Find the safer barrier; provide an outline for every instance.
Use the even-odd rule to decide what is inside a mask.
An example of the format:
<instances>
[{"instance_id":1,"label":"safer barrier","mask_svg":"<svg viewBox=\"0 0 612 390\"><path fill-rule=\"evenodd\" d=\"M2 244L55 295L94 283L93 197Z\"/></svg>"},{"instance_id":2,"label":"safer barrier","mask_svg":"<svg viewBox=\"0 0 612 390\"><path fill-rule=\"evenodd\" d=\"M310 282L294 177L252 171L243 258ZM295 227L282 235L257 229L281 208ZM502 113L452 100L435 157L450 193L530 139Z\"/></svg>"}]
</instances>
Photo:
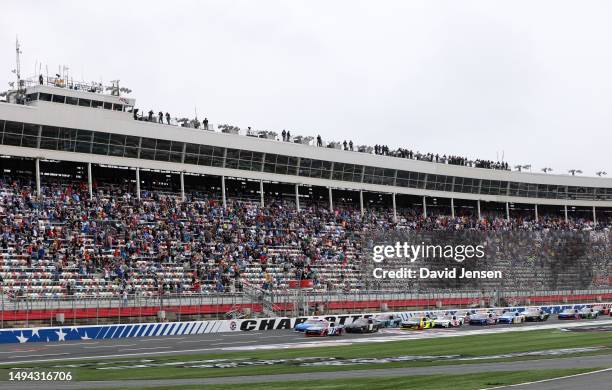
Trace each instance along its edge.
<instances>
[{"instance_id":1,"label":"safer barrier","mask_svg":"<svg viewBox=\"0 0 612 390\"><path fill-rule=\"evenodd\" d=\"M256 330L292 329L295 325L313 317L273 318L197 321L155 323L76 326L0 329L0 343L58 342L73 340L93 340L161 336L189 335L211 333L251 331ZM358 318L372 316L378 313L356 313L343 315L321 316L317 318L324 318L333 323L341 325L348 324ZM611 306L612 303L582 303L584 304L541 306L541 309L552 314L557 313L564 309L571 308L579 309L588 306L598 305ZM460 309L451 310L417 311L384 313L398 315L404 319L417 315L429 314L434 315L441 313L454 313ZM494 310L507 310L524 311L526 307L510 307L506 308L490 308ZM489 309L471 309L470 312L478 312Z\"/></svg>"}]
</instances>

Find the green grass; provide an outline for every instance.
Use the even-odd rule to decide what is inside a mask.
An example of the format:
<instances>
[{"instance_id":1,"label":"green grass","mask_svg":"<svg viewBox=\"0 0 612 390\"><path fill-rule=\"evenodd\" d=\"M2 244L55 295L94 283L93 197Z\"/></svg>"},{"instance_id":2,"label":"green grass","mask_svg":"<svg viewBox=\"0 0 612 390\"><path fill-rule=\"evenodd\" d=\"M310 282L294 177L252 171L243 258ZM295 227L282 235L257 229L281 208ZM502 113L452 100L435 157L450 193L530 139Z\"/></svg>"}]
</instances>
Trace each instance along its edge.
<instances>
[{"instance_id":1,"label":"green grass","mask_svg":"<svg viewBox=\"0 0 612 390\"><path fill-rule=\"evenodd\" d=\"M357 344L345 346L279 350L266 350L225 353L148 357L158 363L178 362L187 360L231 358L277 359L303 357L330 357L343 358L388 357L407 355L460 355L467 357L563 348L596 346L609 348L592 354L612 353L612 339L606 332L594 333L563 332L556 330L540 330L527 332L463 336L435 339L408 340L380 343ZM307 372L322 372L379 368L411 367L437 365L483 363L491 360L465 361L434 360L433 361L405 362L343 366L329 366L301 367L289 364L243 367L222 369L214 368L151 367L120 370L100 370L90 367L79 368L61 367L53 370L71 371L76 380L166 379L183 378L198 378L226 376L272 374ZM38 364L25 364L16 367L48 368L64 364L79 364L73 361ZM498 359L494 361L510 361L533 359L540 359L544 357L524 357L522 358ZM0 379L7 378L9 366L0 366ZM119 359L123 361L136 361L139 359ZM86 359L83 363L94 362Z\"/></svg>"},{"instance_id":2,"label":"green grass","mask_svg":"<svg viewBox=\"0 0 612 390\"><path fill-rule=\"evenodd\" d=\"M215 385L197 385L139 388L150 390L194 390L198 389L221 390L247 389L252 390L279 390L283 389L302 390L316 389L321 390L339 390L343 389L360 390L368 390L372 389L383 390L413 389L424 390L441 390L450 389L474 390L497 386L509 385L582 373L597 370L595 369L560 369L554 370L508 371L489 373L446 375L424 375L378 378L340 379L299 381L274 382L247 384Z\"/></svg>"}]
</instances>

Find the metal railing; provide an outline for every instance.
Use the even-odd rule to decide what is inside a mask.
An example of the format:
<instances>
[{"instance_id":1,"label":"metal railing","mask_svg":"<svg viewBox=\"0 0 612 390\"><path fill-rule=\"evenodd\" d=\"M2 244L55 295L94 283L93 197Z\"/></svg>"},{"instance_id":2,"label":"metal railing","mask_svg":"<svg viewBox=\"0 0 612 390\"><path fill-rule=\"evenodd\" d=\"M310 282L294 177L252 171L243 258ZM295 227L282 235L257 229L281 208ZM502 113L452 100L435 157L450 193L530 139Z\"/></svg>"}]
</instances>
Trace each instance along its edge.
<instances>
[{"instance_id":1,"label":"metal railing","mask_svg":"<svg viewBox=\"0 0 612 390\"><path fill-rule=\"evenodd\" d=\"M56 320L56 314L63 313L65 324L123 322L144 322L152 319L180 321L187 318L191 320L243 318L257 316L291 316L316 315L337 312L390 311L411 309L418 310L432 310L446 307L463 308L560 304L578 302L612 301L612 287L603 289L544 291L492 291L430 292L373 291L353 292L323 292L301 289L279 293L260 290L259 294L227 293L181 295L177 294L164 294L156 296L130 295L126 297L66 297L58 299L39 299L25 298L13 300L2 294L1 301L0 327L17 324L28 326L35 323L53 324ZM157 318L160 312L171 318Z\"/></svg>"}]
</instances>

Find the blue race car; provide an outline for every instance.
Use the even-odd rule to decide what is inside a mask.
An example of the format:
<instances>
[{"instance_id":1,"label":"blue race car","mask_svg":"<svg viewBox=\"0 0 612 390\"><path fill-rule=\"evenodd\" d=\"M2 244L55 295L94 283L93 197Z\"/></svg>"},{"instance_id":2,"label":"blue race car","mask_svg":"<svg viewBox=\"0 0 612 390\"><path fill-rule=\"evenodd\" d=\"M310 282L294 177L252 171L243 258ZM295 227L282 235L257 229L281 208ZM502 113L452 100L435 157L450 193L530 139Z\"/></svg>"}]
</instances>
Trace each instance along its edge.
<instances>
[{"instance_id":1,"label":"blue race car","mask_svg":"<svg viewBox=\"0 0 612 390\"><path fill-rule=\"evenodd\" d=\"M323 319L319 319L315 318L313 319L309 319L303 322L296 325L295 324L294 330L300 332L304 332L310 328L313 327L322 325L322 323L326 321Z\"/></svg>"},{"instance_id":2,"label":"blue race car","mask_svg":"<svg viewBox=\"0 0 612 390\"><path fill-rule=\"evenodd\" d=\"M558 314L558 319L561 320L578 320L582 318L579 311L576 309L566 309L564 310Z\"/></svg>"},{"instance_id":3,"label":"blue race car","mask_svg":"<svg viewBox=\"0 0 612 390\"><path fill-rule=\"evenodd\" d=\"M525 317L522 313L511 311L507 311L501 315L498 319L498 323L511 324L522 323L525 321Z\"/></svg>"},{"instance_id":4,"label":"blue race car","mask_svg":"<svg viewBox=\"0 0 612 390\"><path fill-rule=\"evenodd\" d=\"M498 320L497 316L493 313L478 313L470 317L469 324L472 325L493 325L497 324Z\"/></svg>"}]
</instances>

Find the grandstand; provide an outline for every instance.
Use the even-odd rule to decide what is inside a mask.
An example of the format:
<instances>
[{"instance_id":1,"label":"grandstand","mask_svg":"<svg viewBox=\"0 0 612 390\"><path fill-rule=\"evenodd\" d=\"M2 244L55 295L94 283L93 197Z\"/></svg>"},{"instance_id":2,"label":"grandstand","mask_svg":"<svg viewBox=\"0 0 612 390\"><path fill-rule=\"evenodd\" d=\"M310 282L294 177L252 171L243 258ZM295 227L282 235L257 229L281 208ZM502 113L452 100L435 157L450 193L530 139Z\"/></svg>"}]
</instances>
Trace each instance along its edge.
<instances>
[{"instance_id":1,"label":"grandstand","mask_svg":"<svg viewBox=\"0 0 612 390\"><path fill-rule=\"evenodd\" d=\"M4 305L26 300L72 302L100 296L126 302L134 297L243 295L242 301L266 305L260 295L292 296L296 284L314 294L360 294L360 302L368 292L382 287L366 285L363 276L364 249L360 239L372 230L505 232L524 231L540 235L561 231L584 232L593 251L576 255L581 261L532 265L526 259L500 258L497 264L511 270L513 278L524 283L520 287L515 284L467 286L473 290L489 290L570 291L610 287L610 228L612 224L612 179L531 173L434 162L374 153L363 147L353 151L292 142L175 125L175 121L140 120L134 109L136 100L122 96L119 85L103 88L70 84L55 77L36 83L24 82L0 104L0 224L0 271ZM396 291L428 292L428 285L386 286Z\"/></svg>"}]
</instances>

